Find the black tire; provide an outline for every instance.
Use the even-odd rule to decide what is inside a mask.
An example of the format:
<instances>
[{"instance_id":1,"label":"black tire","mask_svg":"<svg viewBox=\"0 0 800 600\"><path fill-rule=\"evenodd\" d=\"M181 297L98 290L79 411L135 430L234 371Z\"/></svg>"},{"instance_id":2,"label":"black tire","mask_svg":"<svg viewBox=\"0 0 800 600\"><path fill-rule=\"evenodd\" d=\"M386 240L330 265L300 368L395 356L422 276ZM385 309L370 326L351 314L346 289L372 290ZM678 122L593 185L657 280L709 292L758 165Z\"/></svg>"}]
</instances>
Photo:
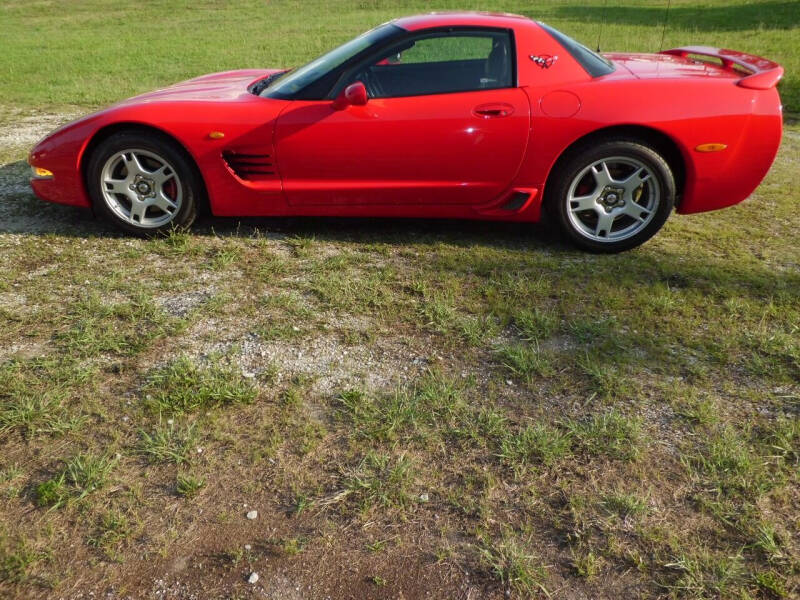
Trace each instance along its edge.
<instances>
[{"instance_id":1,"label":"black tire","mask_svg":"<svg viewBox=\"0 0 800 600\"><path fill-rule=\"evenodd\" d=\"M96 214L128 233L147 237L164 233L176 228L187 229L195 220L203 189L202 183L197 169L182 147L165 135L136 131L120 131L102 141L92 152L86 170L87 188ZM125 165L130 160L138 161L129 163L143 166L138 176L142 178L146 188L137 188L133 181L129 181L128 171ZM108 178L125 179L124 193L116 193L117 187L105 182ZM144 206L149 202L155 202L160 191L165 191L166 199L174 204L174 209L158 197L164 208L154 205ZM166 173L159 176L169 180L161 184L147 176L157 177L162 170ZM140 189L147 189L147 197L139 194ZM139 208L134 209L135 200L142 204ZM174 190L172 198L169 194L168 189ZM158 169L159 161L164 169ZM136 156L131 159L131 152Z\"/></svg>"},{"instance_id":2,"label":"black tire","mask_svg":"<svg viewBox=\"0 0 800 600\"><path fill-rule=\"evenodd\" d=\"M656 150L642 141L630 139L613 139L602 142L585 145L574 150L555 170L546 193L546 208L554 216L563 232L573 244L587 251L598 253L616 253L636 247L647 241L661 229L674 207L676 191L675 179L668 163ZM632 176L639 177L642 172L646 178L640 182ZM639 187L632 191L627 189L639 183ZM613 175L607 180L604 173ZM589 204L593 207L580 210Z\"/></svg>"}]
</instances>

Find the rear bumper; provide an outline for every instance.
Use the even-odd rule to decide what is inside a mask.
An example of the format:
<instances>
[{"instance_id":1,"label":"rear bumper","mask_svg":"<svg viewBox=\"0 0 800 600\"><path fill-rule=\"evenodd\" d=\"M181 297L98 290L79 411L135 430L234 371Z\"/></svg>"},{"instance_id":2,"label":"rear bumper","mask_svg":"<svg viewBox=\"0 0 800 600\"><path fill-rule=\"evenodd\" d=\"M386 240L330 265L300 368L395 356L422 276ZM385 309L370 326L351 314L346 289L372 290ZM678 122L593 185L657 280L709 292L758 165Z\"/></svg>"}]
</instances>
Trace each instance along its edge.
<instances>
[{"instance_id":1,"label":"rear bumper","mask_svg":"<svg viewBox=\"0 0 800 600\"><path fill-rule=\"evenodd\" d=\"M752 114L747 117L736 142L721 152L701 153L692 148L684 150L690 154L687 161L689 166L683 198L677 209L677 213L686 214L716 210L737 204L749 197L764 179L773 163L780 145L782 136L782 116L779 96L774 87L766 90L752 90Z\"/></svg>"}]
</instances>

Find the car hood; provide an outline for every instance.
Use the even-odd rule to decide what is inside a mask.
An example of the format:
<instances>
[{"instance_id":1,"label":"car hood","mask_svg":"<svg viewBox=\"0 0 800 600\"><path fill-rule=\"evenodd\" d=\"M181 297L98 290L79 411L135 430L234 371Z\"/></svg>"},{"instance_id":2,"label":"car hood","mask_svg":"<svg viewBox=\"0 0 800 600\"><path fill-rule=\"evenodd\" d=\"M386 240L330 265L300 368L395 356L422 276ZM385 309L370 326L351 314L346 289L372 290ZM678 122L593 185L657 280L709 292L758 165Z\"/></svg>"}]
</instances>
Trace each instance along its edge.
<instances>
[{"instance_id":1,"label":"car hood","mask_svg":"<svg viewBox=\"0 0 800 600\"><path fill-rule=\"evenodd\" d=\"M283 71L279 69L248 69L216 73L205 75L174 84L168 87L139 95L122 101L118 105L137 103L180 101L214 102L221 101L231 101L248 94L247 88L252 84L269 75Z\"/></svg>"},{"instance_id":2,"label":"car hood","mask_svg":"<svg viewBox=\"0 0 800 600\"><path fill-rule=\"evenodd\" d=\"M605 57L612 61L618 68L622 68L638 79L661 78L705 78L709 77L739 79L741 75L707 62L693 60L688 58L665 54L623 53L604 53Z\"/></svg>"}]
</instances>

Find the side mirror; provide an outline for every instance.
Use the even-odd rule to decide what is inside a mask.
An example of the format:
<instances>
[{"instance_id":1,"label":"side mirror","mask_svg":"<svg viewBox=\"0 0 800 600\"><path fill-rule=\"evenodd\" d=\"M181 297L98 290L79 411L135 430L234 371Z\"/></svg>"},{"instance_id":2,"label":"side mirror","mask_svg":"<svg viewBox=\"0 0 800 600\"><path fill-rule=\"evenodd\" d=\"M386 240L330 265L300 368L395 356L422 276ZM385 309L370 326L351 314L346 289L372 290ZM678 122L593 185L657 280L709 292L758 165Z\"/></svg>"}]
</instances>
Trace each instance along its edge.
<instances>
[{"instance_id":1,"label":"side mirror","mask_svg":"<svg viewBox=\"0 0 800 600\"><path fill-rule=\"evenodd\" d=\"M351 105L358 106L366 105L368 100L368 94L365 86L362 82L358 81L346 87L337 97L333 103L334 110L343 110Z\"/></svg>"}]
</instances>

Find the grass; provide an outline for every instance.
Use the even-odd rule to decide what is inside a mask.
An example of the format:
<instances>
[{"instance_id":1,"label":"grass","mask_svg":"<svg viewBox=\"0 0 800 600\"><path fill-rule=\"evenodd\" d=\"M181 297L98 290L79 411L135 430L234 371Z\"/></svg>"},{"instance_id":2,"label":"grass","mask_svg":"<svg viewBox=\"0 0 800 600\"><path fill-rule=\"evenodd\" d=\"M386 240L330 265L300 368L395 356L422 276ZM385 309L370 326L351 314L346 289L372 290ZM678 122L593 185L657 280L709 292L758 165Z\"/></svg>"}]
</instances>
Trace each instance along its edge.
<instances>
[{"instance_id":1,"label":"grass","mask_svg":"<svg viewBox=\"0 0 800 600\"><path fill-rule=\"evenodd\" d=\"M614 257L575 252L546 227L457 222L302 219L204 219L192 230L149 241L120 236L77 210L37 203L26 189L25 153L39 135L68 117L48 117L53 110L82 114L131 94L216 69L297 64L389 17L426 10L480 7L472 2L242 2L233 4L150 1L133 6L83 0L67 4L1 2L0 127L0 578L0 598L70 597L105 588L135 597L151 594L168 573L188 596L246 597L252 571L276 598L318 592L329 597L555 597L775 599L796 597L800 589L800 418L800 287L796 177L800 164L800 128L790 118L775 167L750 200L723 212L671 218L661 234L642 248ZM781 91L789 111L800 110L797 2L673 1L664 46L701 43L738 48L782 61L788 69ZM631 0L608 7L592 2L495 2L481 7L536 15L593 45L641 51L659 47L663 3Z\"/></svg>"},{"instance_id":2,"label":"grass","mask_svg":"<svg viewBox=\"0 0 800 600\"><path fill-rule=\"evenodd\" d=\"M100 490L107 484L110 475L116 464L116 459L106 455L102 455L81 453L68 460L63 468L58 474L42 483L36 487L36 497L38 505L59 508L73 501L79 501Z\"/></svg>"},{"instance_id":3,"label":"grass","mask_svg":"<svg viewBox=\"0 0 800 600\"><path fill-rule=\"evenodd\" d=\"M631 461L637 459L646 447L646 441L642 433L641 421L634 417L628 417L616 410L612 410L601 414L595 415L584 421L571 421L566 424L568 430L574 438L578 448L591 455L605 455L611 458Z\"/></svg>"},{"instance_id":4,"label":"grass","mask_svg":"<svg viewBox=\"0 0 800 600\"><path fill-rule=\"evenodd\" d=\"M365 511L373 507L392 508L402 508L409 504L411 500L410 491L414 481L414 469L412 460L403 455L395 457L388 454L373 452L369 452L356 467L345 474L344 483L345 489L348 493L348 500L356 505L360 510Z\"/></svg>"},{"instance_id":5,"label":"grass","mask_svg":"<svg viewBox=\"0 0 800 600\"><path fill-rule=\"evenodd\" d=\"M188 357L183 356L164 366L153 370L148 377L142 393L146 404L155 411L173 414L180 414L227 404L246 403L253 402L257 395L257 388L240 373L235 367L214 363L207 365L199 364Z\"/></svg>"},{"instance_id":6,"label":"grass","mask_svg":"<svg viewBox=\"0 0 800 600\"><path fill-rule=\"evenodd\" d=\"M152 462L170 462L180 465L190 461L193 455L197 453L198 433L195 424L189 424L182 427L176 427L173 419L169 419L165 425L159 424L153 432L141 431L140 452Z\"/></svg>"},{"instance_id":7,"label":"grass","mask_svg":"<svg viewBox=\"0 0 800 600\"><path fill-rule=\"evenodd\" d=\"M527 597L542 593L549 598L549 594L543 583L546 578L546 570L539 560L529 549L529 544L519 538L511 532L505 531L499 539L484 543L480 550L480 556L482 564L489 569L500 580L507 591L507 597L511 591Z\"/></svg>"},{"instance_id":8,"label":"grass","mask_svg":"<svg viewBox=\"0 0 800 600\"><path fill-rule=\"evenodd\" d=\"M181 496L187 498L191 498L197 495L206 485L206 479L189 474L178 474L176 481L176 492Z\"/></svg>"},{"instance_id":9,"label":"grass","mask_svg":"<svg viewBox=\"0 0 800 600\"><path fill-rule=\"evenodd\" d=\"M0 531L0 582L17 583L24 582L28 574L31 567L41 558L40 553L31 548L27 542L23 540L12 540L4 531Z\"/></svg>"},{"instance_id":10,"label":"grass","mask_svg":"<svg viewBox=\"0 0 800 600\"><path fill-rule=\"evenodd\" d=\"M515 467L522 467L526 465L540 463L546 466L554 465L561 459L568 455L571 449L571 441L569 433L554 427L543 424L537 424L526 428L516 434L510 434L501 441L500 456L503 461Z\"/></svg>"}]
</instances>

